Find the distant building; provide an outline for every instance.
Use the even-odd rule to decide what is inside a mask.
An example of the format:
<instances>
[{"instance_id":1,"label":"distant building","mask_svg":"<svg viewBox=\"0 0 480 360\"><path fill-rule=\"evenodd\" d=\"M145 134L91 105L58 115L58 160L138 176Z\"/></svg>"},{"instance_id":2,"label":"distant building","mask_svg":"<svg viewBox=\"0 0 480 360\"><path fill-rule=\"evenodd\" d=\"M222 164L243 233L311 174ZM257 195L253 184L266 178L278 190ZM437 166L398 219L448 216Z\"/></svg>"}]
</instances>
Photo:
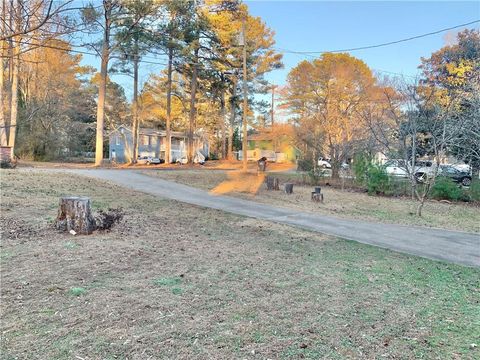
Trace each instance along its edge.
<instances>
[{"instance_id":1,"label":"distant building","mask_svg":"<svg viewBox=\"0 0 480 360\"><path fill-rule=\"evenodd\" d=\"M132 155L133 141L132 132L130 128L122 125L110 132L109 137L109 159L119 163L124 163L129 162ZM138 156L150 156L165 159L166 131L146 128L139 128L138 151ZM171 131L171 161L175 162L187 156L188 146L188 135L183 132ZM199 134L194 134L194 154L198 151L207 157L209 153L209 144L207 139Z\"/></svg>"},{"instance_id":2,"label":"distant building","mask_svg":"<svg viewBox=\"0 0 480 360\"><path fill-rule=\"evenodd\" d=\"M289 124L275 125L274 128L267 128L259 129L256 133L252 134L247 137L248 147L247 152L248 160L257 160L263 157L266 157L268 161L283 162L296 162L300 152L293 144L293 129ZM241 150L238 154L242 155Z\"/></svg>"}]
</instances>

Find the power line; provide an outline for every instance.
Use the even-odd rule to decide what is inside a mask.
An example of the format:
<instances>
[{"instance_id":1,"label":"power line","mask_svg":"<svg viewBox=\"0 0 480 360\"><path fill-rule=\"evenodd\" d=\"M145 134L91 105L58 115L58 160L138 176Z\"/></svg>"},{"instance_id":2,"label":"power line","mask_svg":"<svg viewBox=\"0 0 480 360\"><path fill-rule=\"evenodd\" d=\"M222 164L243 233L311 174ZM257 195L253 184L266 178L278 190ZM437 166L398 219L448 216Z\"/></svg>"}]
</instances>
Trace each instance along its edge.
<instances>
[{"instance_id":1,"label":"power line","mask_svg":"<svg viewBox=\"0 0 480 360\"><path fill-rule=\"evenodd\" d=\"M21 44L30 45L36 47L48 48L56 50L74 53L86 55L96 56L94 57L101 56L97 53L81 50L70 49L66 48L52 45L37 43L39 44L24 41L12 40L13 41ZM167 63L155 62L144 60L140 60L139 62L156 65L163 65L163 66L167 65ZM68 44L69 47L83 48L83 46L78 45ZM110 58L114 59L118 59L120 57L113 57L113 56ZM131 54L125 54L128 55L133 55Z\"/></svg>"},{"instance_id":2,"label":"power line","mask_svg":"<svg viewBox=\"0 0 480 360\"><path fill-rule=\"evenodd\" d=\"M335 50L321 51L293 51L285 49L284 52L288 52L293 53L305 55L313 54L334 53L355 51L376 48L387 46L395 44L409 41L425 37L441 33L447 31L474 24L480 22L480 20L475 20L470 22L442 29L435 31L402 39L383 43L353 48L339 49ZM278 50L283 51L279 48Z\"/></svg>"}]
</instances>

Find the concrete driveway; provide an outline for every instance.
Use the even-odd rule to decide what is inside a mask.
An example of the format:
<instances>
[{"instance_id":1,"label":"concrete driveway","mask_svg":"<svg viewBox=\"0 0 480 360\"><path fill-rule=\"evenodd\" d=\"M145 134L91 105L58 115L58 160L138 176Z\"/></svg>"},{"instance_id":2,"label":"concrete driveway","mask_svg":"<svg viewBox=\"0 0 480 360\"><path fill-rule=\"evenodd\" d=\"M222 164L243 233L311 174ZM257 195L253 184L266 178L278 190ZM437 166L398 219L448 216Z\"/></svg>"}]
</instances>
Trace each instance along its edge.
<instances>
[{"instance_id":1,"label":"concrete driveway","mask_svg":"<svg viewBox=\"0 0 480 360\"><path fill-rule=\"evenodd\" d=\"M432 259L441 260L471 266L480 267L480 234L410 226L387 224L340 218L262 204L251 201L225 196L212 195L202 190L173 182L147 176L133 170L81 169L69 169L63 171L105 180L124 187L162 197L200 206L221 210L231 213L291 225L318 232L396 251Z\"/></svg>"}]
</instances>

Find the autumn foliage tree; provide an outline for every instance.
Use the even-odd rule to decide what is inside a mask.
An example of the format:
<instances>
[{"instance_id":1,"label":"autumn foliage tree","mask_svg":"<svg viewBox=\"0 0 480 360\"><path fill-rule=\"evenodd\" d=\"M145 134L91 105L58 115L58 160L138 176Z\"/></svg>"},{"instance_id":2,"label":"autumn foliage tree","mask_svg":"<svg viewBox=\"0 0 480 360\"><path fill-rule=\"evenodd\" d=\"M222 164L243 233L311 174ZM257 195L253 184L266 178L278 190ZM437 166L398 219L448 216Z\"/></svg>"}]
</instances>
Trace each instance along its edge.
<instances>
[{"instance_id":1,"label":"autumn foliage tree","mask_svg":"<svg viewBox=\"0 0 480 360\"><path fill-rule=\"evenodd\" d=\"M17 154L21 156L38 160L52 160L60 157L73 156L80 152L91 151L93 147L92 140L94 132L94 111L95 107L94 94L90 91L89 84L84 77L90 73L90 68L80 65L81 55L72 55L67 52L70 48L66 42L59 40L51 40L47 43L52 47L41 47L23 54L19 82L19 104Z\"/></svg>"},{"instance_id":2,"label":"autumn foliage tree","mask_svg":"<svg viewBox=\"0 0 480 360\"><path fill-rule=\"evenodd\" d=\"M341 163L351 156L358 143L365 139L367 130L363 123L359 119L359 113L363 107L367 106L371 100L372 95L377 89L376 80L368 66L362 61L347 54L332 54L328 53L312 61L304 61L291 70L287 79L287 85L283 95L284 105L289 107L290 111L293 115L298 128L298 140L307 144L307 151L315 163L318 155L329 156L332 162L332 177L338 177Z\"/></svg>"}]
</instances>

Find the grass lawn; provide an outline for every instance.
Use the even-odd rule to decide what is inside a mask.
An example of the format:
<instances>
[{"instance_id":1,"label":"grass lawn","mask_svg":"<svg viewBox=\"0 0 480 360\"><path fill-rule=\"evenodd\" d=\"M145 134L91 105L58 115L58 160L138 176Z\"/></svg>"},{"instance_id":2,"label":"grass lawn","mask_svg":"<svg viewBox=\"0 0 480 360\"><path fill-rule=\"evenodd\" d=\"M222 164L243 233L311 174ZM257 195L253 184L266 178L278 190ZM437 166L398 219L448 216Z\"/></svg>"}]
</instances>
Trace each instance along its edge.
<instances>
[{"instance_id":1,"label":"grass lawn","mask_svg":"<svg viewBox=\"0 0 480 360\"><path fill-rule=\"evenodd\" d=\"M385 359L474 359L480 356L479 348L470 344L480 345L480 270L428 260L267 222L255 220L157 198L94 180L71 175L51 174L36 170L1 170L1 177L1 359L193 359L265 359L270 358ZM56 214L59 197L68 194L91 196L95 208L124 207L125 219L110 231L84 236L57 233L51 225Z\"/></svg>"},{"instance_id":2,"label":"grass lawn","mask_svg":"<svg viewBox=\"0 0 480 360\"><path fill-rule=\"evenodd\" d=\"M289 196L282 191L267 191L264 184L256 195L248 193L232 192L227 195L245 198L263 203L309 211L341 217L400 224L434 227L473 232L480 232L480 209L478 205L459 203L445 203L437 201L427 201L424 208L422 218L416 217L415 212L418 203L408 198L400 198L376 196L370 196L365 193L336 189L329 187L321 187L325 197L324 203L315 203L310 200L310 194L314 187L294 185L294 194ZM207 190L211 190L223 181L228 180L228 172L217 170L164 170L160 171L144 170L145 175L156 176ZM271 175L280 178L280 183L295 180L295 174L272 173Z\"/></svg>"}]
</instances>

